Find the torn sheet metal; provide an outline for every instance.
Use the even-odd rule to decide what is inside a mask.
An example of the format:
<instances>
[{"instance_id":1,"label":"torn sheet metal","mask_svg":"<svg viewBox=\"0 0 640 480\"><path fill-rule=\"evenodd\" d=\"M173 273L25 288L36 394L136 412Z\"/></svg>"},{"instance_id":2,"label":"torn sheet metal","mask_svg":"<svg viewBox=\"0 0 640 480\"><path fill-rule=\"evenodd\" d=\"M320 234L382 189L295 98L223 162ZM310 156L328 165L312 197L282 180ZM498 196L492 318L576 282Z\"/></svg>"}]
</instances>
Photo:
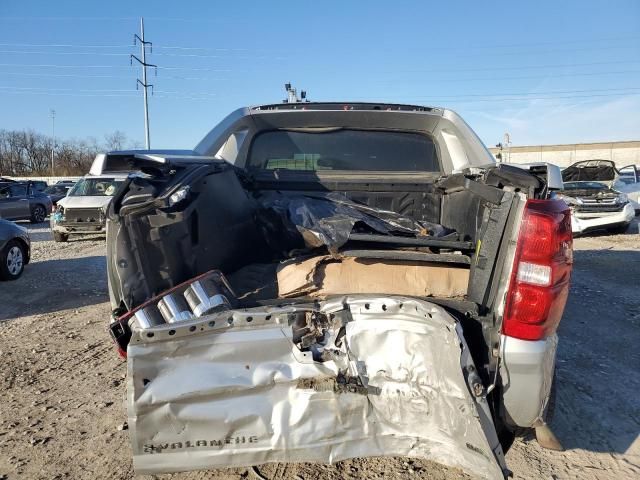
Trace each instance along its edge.
<instances>
[{"instance_id":1,"label":"torn sheet metal","mask_svg":"<svg viewBox=\"0 0 640 480\"><path fill-rule=\"evenodd\" d=\"M326 246L333 252L346 243L352 230L358 224L370 231L382 234L397 234L439 237L452 232L440 225L429 222L415 220L392 211L377 209L352 201L342 194L334 192L323 195L287 195L275 192L266 192L259 198L264 207L277 211L289 231L296 230L302 237L307 248Z\"/></svg>"},{"instance_id":2,"label":"torn sheet metal","mask_svg":"<svg viewBox=\"0 0 640 480\"><path fill-rule=\"evenodd\" d=\"M338 294L376 293L425 297L433 296L443 298L463 297L467 293L469 277L469 269L464 266L423 262L372 259L348 257L336 258L329 256L317 256L287 261L277 269L278 296L284 298L306 295L319 297Z\"/></svg>"},{"instance_id":3,"label":"torn sheet metal","mask_svg":"<svg viewBox=\"0 0 640 480\"><path fill-rule=\"evenodd\" d=\"M281 462L332 462L354 457L387 456L418 457L457 467L479 478L494 479L503 478L504 462L486 401L469 393L474 369L459 327L443 309L427 302L401 297L353 296L301 307L265 307L212 315L183 323L135 331L128 349L127 402L135 472L146 474Z\"/></svg>"}]
</instances>

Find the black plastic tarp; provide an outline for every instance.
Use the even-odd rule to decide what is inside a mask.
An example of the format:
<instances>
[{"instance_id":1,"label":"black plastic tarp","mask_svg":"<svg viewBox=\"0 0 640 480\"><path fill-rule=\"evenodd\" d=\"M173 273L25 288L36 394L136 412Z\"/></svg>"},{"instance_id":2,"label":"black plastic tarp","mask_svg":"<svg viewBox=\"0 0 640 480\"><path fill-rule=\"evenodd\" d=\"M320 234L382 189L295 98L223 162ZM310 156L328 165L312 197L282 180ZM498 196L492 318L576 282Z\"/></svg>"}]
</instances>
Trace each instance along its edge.
<instances>
[{"instance_id":1,"label":"black plastic tarp","mask_svg":"<svg viewBox=\"0 0 640 480\"><path fill-rule=\"evenodd\" d=\"M328 247L329 251L335 252L348 241L350 235L353 231L370 232L386 235L417 236L424 237L428 236L441 237L452 232L439 224L415 220L392 211L380 210L353 201L342 194L334 192L322 195L304 194L286 194L275 192L267 192L258 199L265 209L277 212L285 228L290 232L295 231L302 236L306 248Z\"/></svg>"}]
</instances>

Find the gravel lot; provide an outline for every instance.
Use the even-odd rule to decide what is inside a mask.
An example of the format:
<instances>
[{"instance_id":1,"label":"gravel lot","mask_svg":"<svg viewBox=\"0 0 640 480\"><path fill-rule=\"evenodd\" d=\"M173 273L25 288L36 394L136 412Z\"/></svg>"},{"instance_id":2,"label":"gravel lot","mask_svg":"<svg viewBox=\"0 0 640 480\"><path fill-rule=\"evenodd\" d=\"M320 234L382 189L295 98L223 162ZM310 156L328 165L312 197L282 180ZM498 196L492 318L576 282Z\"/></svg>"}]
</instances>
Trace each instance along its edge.
<instances>
[{"instance_id":1,"label":"gravel lot","mask_svg":"<svg viewBox=\"0 0 640 480\"><path fill-rule=\"evenodd\" d=\"M32 228L33 258L20 281L0 284L0 401L0 479L124 479L133 478L123 407L125 367L112 346L106 330L109 312L106 282L104 241L96 236L59 245L51 241L47 227ZM640 237L636 222L627 235L583 237L575 240L575 267L570 298L560 330L561 338L558 356L558 398L553 429L568 450L560 453L542 450L533 439L518 439L506 458L517 479L607 479L640 478L640 282ZM235 469L161 476L156 478L180 480L266 478L270 479L469 478L457 471L424 461L396 458L343 461L334 466L307 464L274 464L252 469Z\"/></svg>"}]
</instances>

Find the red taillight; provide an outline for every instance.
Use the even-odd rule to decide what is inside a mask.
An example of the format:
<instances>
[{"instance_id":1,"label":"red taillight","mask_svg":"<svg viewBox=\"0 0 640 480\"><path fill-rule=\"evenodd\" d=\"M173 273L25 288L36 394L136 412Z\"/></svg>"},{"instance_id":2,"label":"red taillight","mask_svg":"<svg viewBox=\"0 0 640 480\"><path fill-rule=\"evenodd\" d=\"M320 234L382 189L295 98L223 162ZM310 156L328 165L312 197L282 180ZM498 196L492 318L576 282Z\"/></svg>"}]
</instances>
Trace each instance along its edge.
<instances>
[{"instance_id":1,"label":"red taillight","mask_svg":"<svg viewBox=\"0 0 640 480\"><path fill-rule=\"evenodd\" d=\"M523 222L520 229L514 263L513 271L507 298L503 322L503 334L526 340L539 340L554 333L559 323L567 300L572 263L572 243L571 220L569 207L561 200L528 200L524 212Z\"/></svg>"}]
</instances>

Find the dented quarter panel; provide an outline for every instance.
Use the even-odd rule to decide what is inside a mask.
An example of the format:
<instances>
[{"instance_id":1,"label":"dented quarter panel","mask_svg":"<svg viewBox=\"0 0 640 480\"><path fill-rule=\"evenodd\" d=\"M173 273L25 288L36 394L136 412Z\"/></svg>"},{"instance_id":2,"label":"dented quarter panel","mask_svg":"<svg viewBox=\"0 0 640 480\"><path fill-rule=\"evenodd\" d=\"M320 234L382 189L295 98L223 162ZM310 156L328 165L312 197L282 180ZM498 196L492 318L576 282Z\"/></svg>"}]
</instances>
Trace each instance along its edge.
<instances>
[{"instance_id":1,"label":"dented quarter panel","mask_svg":"<svg viewBox=\"0 0 640 480\"><path fill-rule=\"evenodd\" d=\"M504 461L484 395L473 396L469 387L476 374L459 326L444 309L428 302L408 298L357 295L302 306L268 307L223 312L181 323L141 330L135 328L128 349L127 403L135 471L147 474L279 462L333 462L352 457L398 455L423 458L460 468L479 478L503 478ZM332 320L319 361L317 351L305 351L295 343L290 320L295 311L314 310ZM344 383L344 378L356 378L359 385Z\"/></svg>"}]
</instances>

